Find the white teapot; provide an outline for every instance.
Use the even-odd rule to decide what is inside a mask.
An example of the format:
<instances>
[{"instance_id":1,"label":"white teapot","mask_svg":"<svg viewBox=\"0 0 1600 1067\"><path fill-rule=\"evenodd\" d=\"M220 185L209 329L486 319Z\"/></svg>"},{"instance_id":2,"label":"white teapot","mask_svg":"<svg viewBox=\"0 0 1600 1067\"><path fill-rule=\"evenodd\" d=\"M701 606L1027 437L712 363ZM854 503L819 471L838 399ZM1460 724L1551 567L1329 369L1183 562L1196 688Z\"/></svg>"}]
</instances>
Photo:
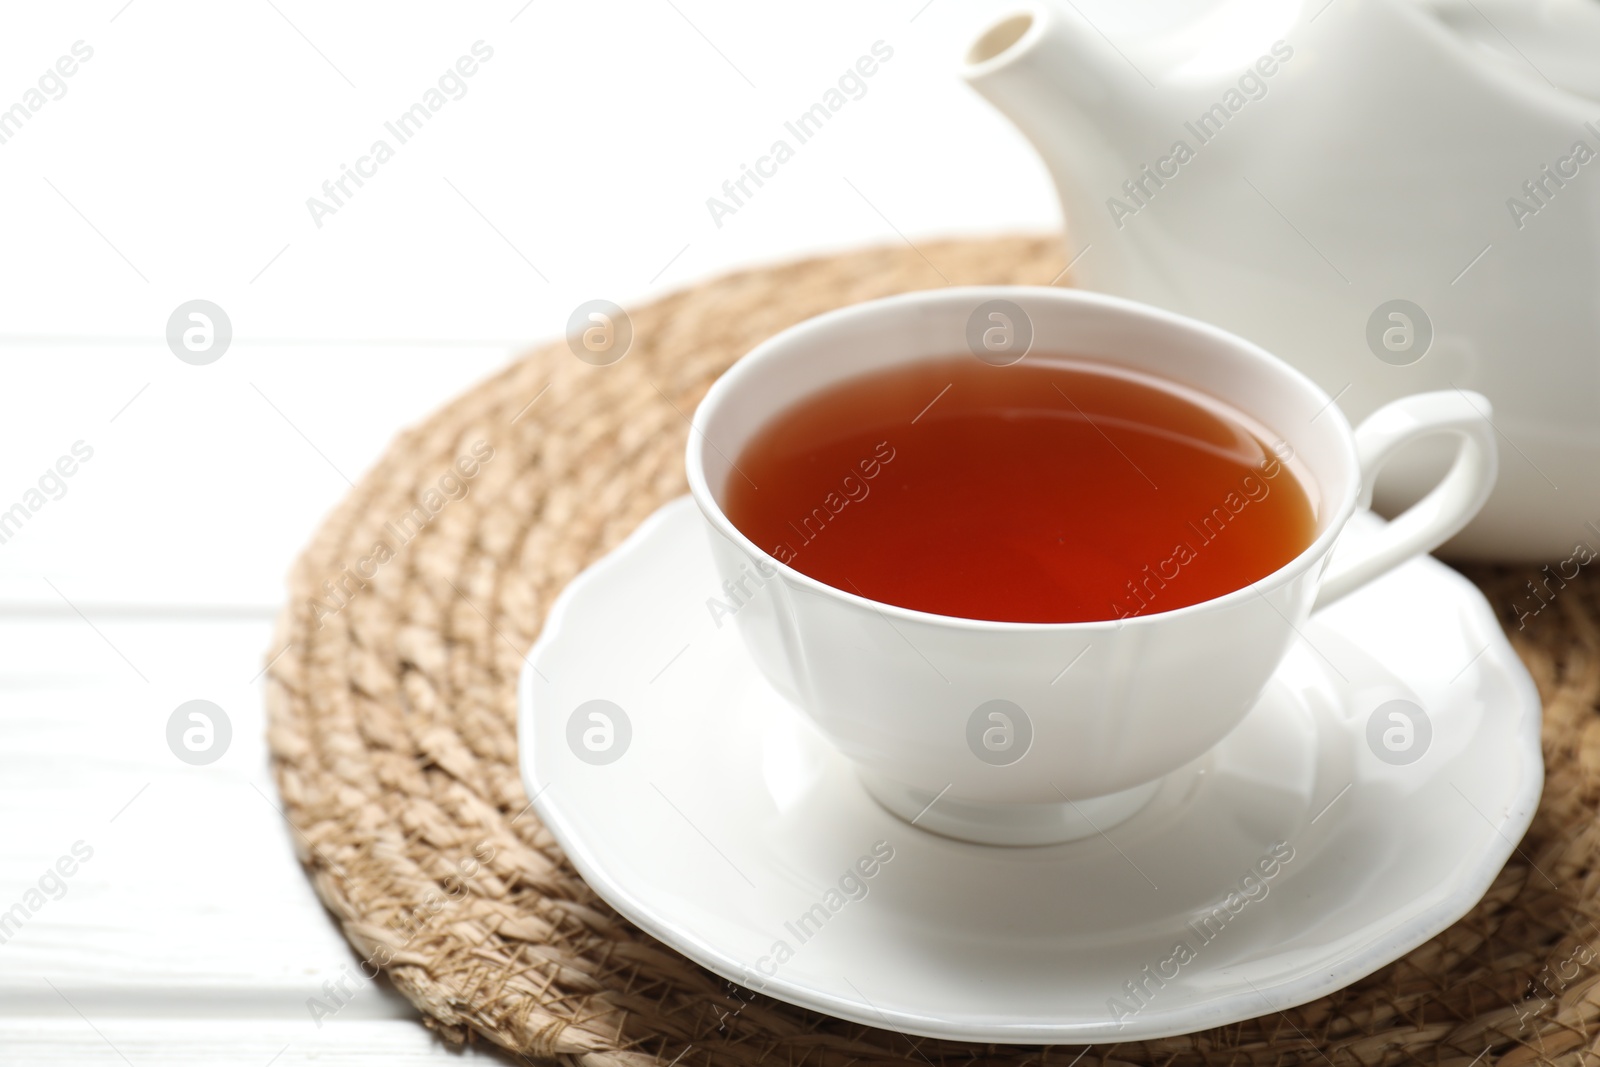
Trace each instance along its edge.
<instances>
[{"instance_id":1,"label":"white teapot","mask_svg":"<svg viewBox=\"0 0 1600 1067\"><path fill-rule=\"evenodd\" d=\"M1076 283L1206 319L1251 339L1308 373L1355 420L1400 395L1456 387L1490 397L1503 461L1490 504L1445 550L1459 557L1528 560L1568 558L1580 543L1600 551L1600 4L1590 0L1307 0L1224 0L1153 34L1103 33L1073 5L1028 7L981 33L969 52L964 76L1036 146L1060 190ZM1396 457L1378 486L1377 507L1396 511L1437 481L1443 452Z\"/></svg>"}]
</instances>

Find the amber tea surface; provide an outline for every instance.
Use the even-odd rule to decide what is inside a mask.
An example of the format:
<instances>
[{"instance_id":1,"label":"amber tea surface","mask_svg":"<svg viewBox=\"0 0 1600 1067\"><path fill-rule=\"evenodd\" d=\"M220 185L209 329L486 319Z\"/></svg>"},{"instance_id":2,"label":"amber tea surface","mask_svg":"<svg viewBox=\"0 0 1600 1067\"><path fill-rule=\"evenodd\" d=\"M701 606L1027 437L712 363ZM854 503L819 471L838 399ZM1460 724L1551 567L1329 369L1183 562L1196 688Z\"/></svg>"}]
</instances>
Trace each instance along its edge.
<instances>
[{"instance_id":1,"label":"amber tea surface","mask_svg":"<svg viewBox=\"0 0 1600 1067\"><path fill-rule=\"evenodd\" d=\"M823 583L885 603L946 616L1012 622L1076 622L1124 618L1181 608L1245 587L1289 562L1314 540L1315 517L1310 496L1290 468L1292 450L1219 401L1165 380L1086 360L1034 354L1002 368L962 355L864 374L804 398L769 423L737 457L724 494L724 510L737 528L774 557Z\"/></svg>"}]
</instances>

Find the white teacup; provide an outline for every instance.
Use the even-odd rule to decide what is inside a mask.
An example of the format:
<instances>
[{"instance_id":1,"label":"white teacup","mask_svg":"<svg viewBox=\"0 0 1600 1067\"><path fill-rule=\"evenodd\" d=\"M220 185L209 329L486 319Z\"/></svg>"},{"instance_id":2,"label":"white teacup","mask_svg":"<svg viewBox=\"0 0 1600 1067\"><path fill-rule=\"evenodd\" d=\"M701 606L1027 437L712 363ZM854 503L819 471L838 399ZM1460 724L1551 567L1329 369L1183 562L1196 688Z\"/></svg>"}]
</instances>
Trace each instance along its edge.
<instances>
[{"instance_id":1,"label":"white teacup","mask_svg":"<svg viewBox=\"0 0 1600 1067\"><path fill-rule=\"evenodd\" d=\"M772 685L804 711L854 765L867 789L895 815L948 836L998 845L1068 841L1113 824L1142 808L1168 774L1204 753L1233 729L1252 706L1310 614L1448 539L1480 509L1496 480L1497 456L1487 399L1461 390L1407 396L1381 409L1354 431L1331 397L1305 376L1253 344L1216 327L1141 304L1089 292L1042 287L973 287L913 293L840 309L789 328L752 350L715 383L698 409L686 453L691 493L708 521L719 574L754 593L734 617L751 654ZM802 397L864 372L966 352L973 314L994 299L1012 302L1025 318L994 337L1032 336L1028 360L1068 354L1140 370L1216 396L1274 435L1316 510L1316 538L1292 561L1251 585L1191 606L1114 621L1044 624L967 620L879 603L824 584L780 562L738 531L722 509L723 494L742 449L763 426ZM1369 542L1328 561L1350 516L1370 503L1374 477L1391 453L1417 439L1442 434L1457 439L1456 460L1438 486Z\"/></svg>"}]
</instances>

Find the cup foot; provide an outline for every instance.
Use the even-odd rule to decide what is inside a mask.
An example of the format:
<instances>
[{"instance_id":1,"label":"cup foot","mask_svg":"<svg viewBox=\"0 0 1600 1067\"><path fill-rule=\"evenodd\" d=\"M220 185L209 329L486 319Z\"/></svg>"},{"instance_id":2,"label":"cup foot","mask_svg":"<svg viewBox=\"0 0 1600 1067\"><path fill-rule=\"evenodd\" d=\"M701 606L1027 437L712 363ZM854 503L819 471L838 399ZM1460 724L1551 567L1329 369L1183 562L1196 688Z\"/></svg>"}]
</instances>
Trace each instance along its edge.
<instances>
[{"instance_id":1,"label":"cup foot","mask_svg":"<svg viewBox=\"0 0 1600 1067\"><path fill-rule=\"evenodd\" d=\"M868 793L883 807L907 823L950 838L980 844L1012 846L1031 846L1066 843L1101 833L1133 816L1152 799L1162 784L1160 779L1115 794L1058 803L1027 804L974 802L917 789L863 773L859 776Z\"/></svg>"}]
</instances>

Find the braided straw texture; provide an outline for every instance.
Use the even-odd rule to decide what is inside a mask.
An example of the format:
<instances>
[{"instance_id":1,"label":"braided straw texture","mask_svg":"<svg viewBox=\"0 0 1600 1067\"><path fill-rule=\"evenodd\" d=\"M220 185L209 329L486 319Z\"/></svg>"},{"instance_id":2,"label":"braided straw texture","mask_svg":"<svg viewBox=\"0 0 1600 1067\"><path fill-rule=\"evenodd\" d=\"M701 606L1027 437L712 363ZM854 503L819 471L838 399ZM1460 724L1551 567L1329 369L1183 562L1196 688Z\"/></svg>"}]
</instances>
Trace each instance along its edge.
<instances>
[{"instance_id":1,"label":"braided straw texture","mask_svg":"<svg viewBox=\"0 0 1600 1067\"><path fill-rule=\"evenodd\" d=\"M449 1040L487 1040L537 1061L603 1067L627 1065L961 1063L1186 1065L1587 1063L1600 1059L1600 932L1589 918L1598 883L1595 800L1600 781L1600 580L1581 574L1519 630L1512 605L1536 604L1522 586L1534 574L1484 568L1472 574L1497 606L1544 699L1548 785L1532 829L1483 902L1453 928L1351 988L1303 1007L1193 1036L1088 1049L986 1046L906 1038L743 993L622 921L578 877L530 808L519 775L514 721L517 674L555 596L584 567L618 544L649 512L686 489L681 460L690 414L714 378L757 342L802 319L847 303L948 283L1051 283L1064 268L1057 237L1025 237L877 249L736 273L632 311L633 348L614 366L588 366L556 342L520 360L404 433L330 517L294 567L268 678L269 736L278 782L307 872L369 971L380 968Z\"/></svg>"}]
</instances>

